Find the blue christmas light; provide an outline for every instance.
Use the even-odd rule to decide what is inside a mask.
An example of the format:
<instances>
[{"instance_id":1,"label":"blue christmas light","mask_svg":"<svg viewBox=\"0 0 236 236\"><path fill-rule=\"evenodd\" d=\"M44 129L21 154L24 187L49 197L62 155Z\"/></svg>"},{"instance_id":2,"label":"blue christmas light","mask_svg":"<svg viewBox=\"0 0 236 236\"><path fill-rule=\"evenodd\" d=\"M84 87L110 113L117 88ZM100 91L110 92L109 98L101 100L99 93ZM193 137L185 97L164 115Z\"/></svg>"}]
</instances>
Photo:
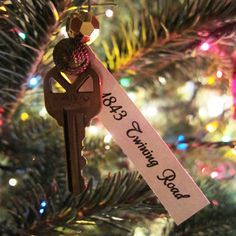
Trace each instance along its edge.
<instances>
[{"instance_id":1,"label":"blue christmas light","mask_svg":"<svg viewBox=\"0 0 236 236\"><path fill-rule=\"evenodd\" d=\"M39 214L40 212L41 216L45 211L45 209L47 205L47 201L43 200L40 202Z\"/></svg>"},{"instance_id":2,"label":"blue christmas light","mask_svg":"<svg viewBox=\"0 0 236 236\"><path fill-rule=\"evenodd\" d=\"M185 140L185 136L183 135L179 135L178 138L178 142L183 142Z\"/></svg>"},{"instance_id":3,"label":"blue christmas light","mask_svg":"<svg viewBox=\"0 0 236 236\"><path fill-rule=\"evenodd\" d=\"M40 204L41 207L44 208L47 206L47 203L44 199Z\"/></svg>"},{"instance_id":4,"label":"blue christmas light","mask_svg":"<svg viewBox=\"0 0 236 236\"><path fill-rule=\"evenodd\" d=\"M186 143L181 143L177 144L177 149L180 150L187 150L188 146L188 144Z\"/></svg>"},{"instance_id":5,"label":"blue christmas light","mask_svg":"<svg viewBox=\"0 0 236 236\"><path fill-rule=\"evenodd\" d=\"M33 77L28 80L28 87L33 88L37 86L39 83L41 78L38 74L38 76Z\"/></svg>"},{"instance_id":6,"label":"blue christmas light","mask_svg":"<svg viewBox=\"0 0 236 236\"><path fill-rule=\"evenodd\" d=\"M43 214L45 210L42 208L40 208L39 211L40 214Z\"/></svg>"}]
</instances>

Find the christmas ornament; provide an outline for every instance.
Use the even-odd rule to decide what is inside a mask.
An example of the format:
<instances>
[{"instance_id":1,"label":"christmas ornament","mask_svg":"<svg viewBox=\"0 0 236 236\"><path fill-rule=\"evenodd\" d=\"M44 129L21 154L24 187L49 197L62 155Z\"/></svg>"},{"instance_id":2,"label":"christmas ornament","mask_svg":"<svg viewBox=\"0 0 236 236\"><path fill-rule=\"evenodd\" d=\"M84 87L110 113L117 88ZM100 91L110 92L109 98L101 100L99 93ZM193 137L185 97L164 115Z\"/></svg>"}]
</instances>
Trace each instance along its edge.
<instances>
[{"instance_id":1,"label":"christmas ornament","mask_svg":"<svg viewBox=\"0 0 236 236\"><path fill-rule=\"evenodd\" d=\"M78 38L80 39L82 43L86 43L90 41L94 41L97 38L99 30L99 23L95 16L93 15L89 12L85 12L81 11L82 12L76 12L72 14L70 16L66 26L67 31L70 38Z\"/></svg>"},{"instance_id":2,"label":"christmas ornament","mask_svg":"<svg viewBox=\"0 0 236 236\"><path fill-rule=\"evenodd\" d=\"M77 16L82 14L74 14L69 21L68 32L71 38L61 40L56 46L53 53L54 64L57 65L48 72L44 81L45 106L49 114L56 119L59 125L64 127L64 134L65 138L67 162L68 184L71 192L76 195L80 193L84 190L85 186L82 170L86 163L86 161L81 152L83 147L82 142L85 135L85 127L89 125L90 120L100 111L101 105L101 86L100 78L90 65L90 60L87 49L81 41L85 41L84 36L88 37L91 31L85 31L83 25L87 23L89 17L79 18L77 19ZM51 80L54 80L61 85L65 92L63 93L54 93ZM79 91L88 79L92 79L92 91ZM81 26L76 32L75 20L78 24L78 19L81 21ZM82 31L83 37L76 37L79 36ZM82 13L83 17L86 13ZM92 16L88 12L87 15Z\"/></svg>"},{"instance_id":3,"label":"christmas ornament","mask_svg":"<svg viewBox=\"0 0 236 236\"><path fill-rule=\"evenodd\" d=\"M85 134L84 129L89 123L90 119L98 113L98 117L111 134L114 139L135 165L147 183L174 219L178 225L190 217L209 203L205 196L184 169L162 139L144 117L138 109L133 103L117 81L103 65L88 46L81 43L88 42L91 37L98 24L94 17L90 13L80 12L78 13L73 13L69 19L67 25L68 34L70 38L59 42L54 51L53 55L56 66L48 72L44 82L45 104L49 114L53 116L64 129L67 154L67 159L69 186L70 190L75 194L81 193L85 186L81 171L85 163L85 159L81 156L82 142ZM65 89L64 93L53 93L51 80L54 79ZM90 92L82 92L82 87L90 77L93 83L93 90ZM100 78L102 78L102 99L101 97ZM100 113L101 102L103 106Z\"/></svg>"},{"instance_id":4,"label":"christmas ornament","mask_svg":"<svg viewBox=\"0 0 236 236\"><path fill-rule=\"evenodd\" d=\"M82 73L88 68L89 64L89 58L88 51L84 44L81 43L81 42L74 39L67 38L60 41L55 47L53 53L53 59L55 64L60 71L71 74L78 74Z\"/></svg>"}]
</instances>

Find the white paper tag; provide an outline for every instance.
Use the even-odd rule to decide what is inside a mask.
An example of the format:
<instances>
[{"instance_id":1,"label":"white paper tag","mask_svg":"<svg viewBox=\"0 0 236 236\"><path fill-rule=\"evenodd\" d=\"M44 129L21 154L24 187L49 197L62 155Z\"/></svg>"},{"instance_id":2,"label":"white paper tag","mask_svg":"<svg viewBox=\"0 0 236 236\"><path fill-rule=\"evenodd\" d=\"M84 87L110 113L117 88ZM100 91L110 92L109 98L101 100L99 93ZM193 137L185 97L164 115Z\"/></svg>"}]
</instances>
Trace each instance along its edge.
<instances>
[{"instance_id":1,"label":"white paper tag","mask_svg":"<svg viewBox=\"0 0 236 236\"><path fill-rule=\"evenodd\" d=\"M102 110L98 117L127 156L133 162L144 179L169 213L174 219L177 224L181 223L210 203L189 175L181 165L169 148L159 135L144 117L109 71L108 71L101 62L90 49L91 59L91 66L99 75L102 79L103 105Z\"/></svg>"}]
</instances>

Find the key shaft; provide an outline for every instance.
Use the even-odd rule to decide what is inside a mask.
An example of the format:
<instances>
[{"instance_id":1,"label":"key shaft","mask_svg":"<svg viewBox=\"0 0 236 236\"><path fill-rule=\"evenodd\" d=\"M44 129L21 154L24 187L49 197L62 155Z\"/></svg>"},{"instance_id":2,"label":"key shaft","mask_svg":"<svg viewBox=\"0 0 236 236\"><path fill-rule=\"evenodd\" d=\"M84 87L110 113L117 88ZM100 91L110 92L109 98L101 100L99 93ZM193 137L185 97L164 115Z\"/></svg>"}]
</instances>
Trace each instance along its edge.
<instances>
[{"instance_id":1,"label":"key shaft","mask_svg":"<svg viewBox=\"0 0 236 236\"><path fill-rule=\"evenodd\" d=\"M64 110L64 132L65 140L66 154L67 164L68 182L68 186L70 191L75 195L77 195L82 192L85 188L85 183L84 178L82 174L82 170L86 163L86 159L82 156L83 140L85 136L84 114L80 113L74 109L68 108Z\"/></svg>"}]
</instances>

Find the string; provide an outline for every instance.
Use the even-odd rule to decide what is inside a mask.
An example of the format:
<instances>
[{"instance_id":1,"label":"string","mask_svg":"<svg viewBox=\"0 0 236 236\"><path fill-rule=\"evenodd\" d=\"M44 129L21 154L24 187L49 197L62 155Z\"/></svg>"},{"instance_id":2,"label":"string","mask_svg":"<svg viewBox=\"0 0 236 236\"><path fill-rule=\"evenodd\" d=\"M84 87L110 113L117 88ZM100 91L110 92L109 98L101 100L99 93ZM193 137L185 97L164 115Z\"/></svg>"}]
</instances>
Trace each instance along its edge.
<instances>
[{"instance_id":1,"label":"string","mask_svg":"<svg viewBox=\"0 0 236 236\"><path fill-rule=\"evenodd\" d=\"M92 11L91 10L91 0L88 0L88 12Z\"/></svg>"}]
</instances>

